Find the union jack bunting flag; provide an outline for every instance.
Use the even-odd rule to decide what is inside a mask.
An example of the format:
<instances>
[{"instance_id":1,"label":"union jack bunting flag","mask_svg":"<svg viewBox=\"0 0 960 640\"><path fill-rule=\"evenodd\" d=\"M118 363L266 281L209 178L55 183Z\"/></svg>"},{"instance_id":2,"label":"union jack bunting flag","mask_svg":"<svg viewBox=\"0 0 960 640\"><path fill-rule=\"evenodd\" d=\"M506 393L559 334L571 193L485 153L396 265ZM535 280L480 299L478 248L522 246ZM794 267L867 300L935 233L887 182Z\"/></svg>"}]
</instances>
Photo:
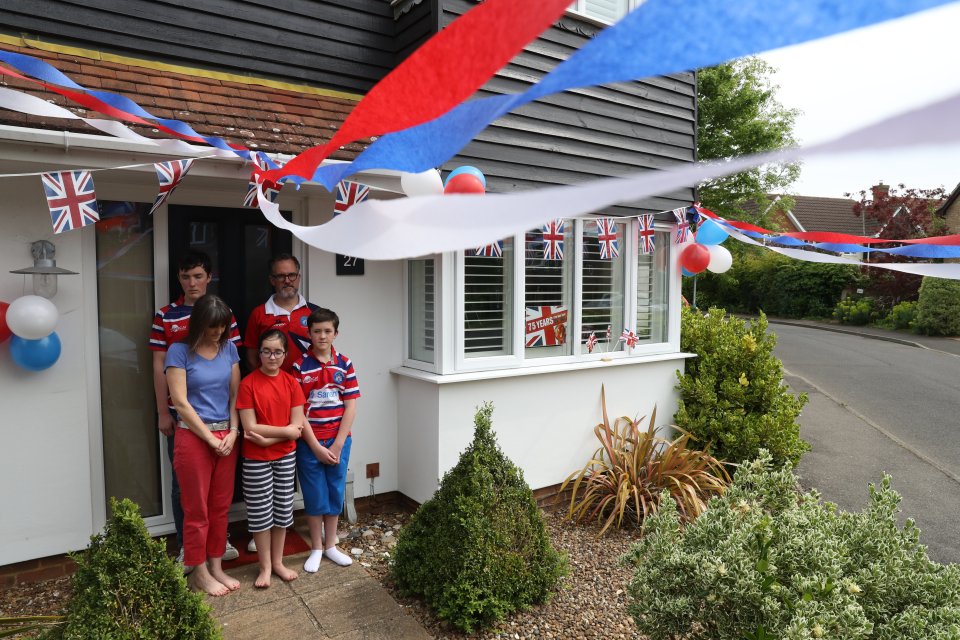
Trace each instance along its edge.
<instances>
[{"instance_id":1,"label":"union jack bunting flag","mask_svg":"<svg viewBox=\"0 0 960 640\"><path fill-rule=\"evenodd\" d=\"M650 254L654 253L655 247L655 239L654 218L654 214L644 214L638 217L638 246L641 254Z\"/></svg>"},{"instance_id":2,"label":"union jack bunting flag","mask_svg":"<svg viewBox=\"0 0 960 640\"><path fill-rule=\"evenodd\" d=\"M347 181L342 181L337 184L334 212L335 216L345 212L350 209L353 205L363 201L368 197L370 190L368 186L357 182Z\"/></svg>"},{"instance_id":3,"label":"union jack bunting flag","mask_svg":"<svg viewBox=\"0 0 960 640\"><path fill-rule=\"evenodd\" d=\"M677 220L677 228L675 236L675 244L681 244L687 241L688 239L690 228L686 216L686 208L678 208L671 211Z\"/></svg>"},{"instance_id":4,"label":"union jack bunting flag","mask_svg":"<svg viewBox=\"0 0 960 640\"><path fill-rule=\"evenodd\" d=\"M496 243L476 248L474 255L478 257L502 257L503 243L502 241L497 241Z\"/></svg>"},{"instance_id":5,"label":"union jack bunting flag","mask_svg":"<svg viewBox=\"0 0 960 640\"><path fill-rule=\"evenodd\" d=\"M597 227L598 239L600 250L600 259L606 260L610 260L619 256L619 245L617 237L617 225L613 218L601 218L596 221Z\"/></svg>"},{"instance_id":6,"label":"union jack bunting flag","mask_svg":"<svg viewBox=\"0 0 960 640\"><path fill-rule=\"evenodd\" d=\"M251 153L251 162L264 171L280 168L264 153L260 151L255 153Z\"/></svg>"},{"instance_id":7,"label":"union jack bunting flag","mask_svg":"<svg viewBox=\"0 0 960 640\"><path fill-rule=\"evenodd\" d=\"M259 200L256 182L250 181L248 185L248 190L243 203L243 207L259 208ZM266 180L263 184L263 192L272 203L276 203L280 192L280 187Z\"/></svg>"},{"instance_id":8,"label":"union jack bunting flag","mask_svg":"<svg viewBox=\"0 0 960 640\"><path fill-rule=\"evenodd\" d=\"M625 345L629 348L633 348L638 342L638 336L631 330L625 330L621 334L620 340L624 341Z\"/></svg>"},{"instance_id":9,"label":"union jack bunting flag","mask_svg":"<svg viewBox=\"0 0 960 640\"><path fill-rule=\"evenodd\" d=\"M564 219L557 219L542 227L544 248L544 260L563 260L564 240Z\"/></svg>"},{"instance_id":10,"label":"union jack bunting flag","mask_svg":"<svg viewBox=\"0 0 960 640\"><path fill-rule=\"evenodd\" d=\"M159 190L154 203L149 213L152 215L168 198L173 192L191 168L194 162L193 158L181 160L164 162L154 164L159 183Z\"/></svg>"},{"instance_id":11,"label":"union jack bunting flag","mask_svg":"<svg viewBox=\"0 0 960 640\"><path fill-rule=\"evenodd\" d=\"M99 222L99 214L91 171L65 171L63 172L45 173L41 175L43 187L47 199L53 230L57 234Z\"/></svg>"},{"instance_id":12,"label":"union jack bunting flag","mask_svg":"<svg viewBox=\"0 0 960 640\"><path fill-rule=\"evenodd\" d=\"M598 340L595 334L595 332L591 332L586 341L585 340L585 345L587 349L588 353L592 353L593 349L596 347Z\"/></svg>"}]
</instances>

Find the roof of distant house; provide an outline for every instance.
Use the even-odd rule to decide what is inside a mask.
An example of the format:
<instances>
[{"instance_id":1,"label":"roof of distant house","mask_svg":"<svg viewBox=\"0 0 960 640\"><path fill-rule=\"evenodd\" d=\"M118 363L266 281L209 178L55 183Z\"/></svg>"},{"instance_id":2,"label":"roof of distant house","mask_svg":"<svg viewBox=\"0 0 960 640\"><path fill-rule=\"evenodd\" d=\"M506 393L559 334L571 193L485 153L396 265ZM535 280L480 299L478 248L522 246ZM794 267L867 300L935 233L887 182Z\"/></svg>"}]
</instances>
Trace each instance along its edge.
<instances>
[{"instance_id":1,"label":"roof of distant house","mask_svg":"<svg viewBox=\"0 0 960 640\"><path fill-rule=\"evenodd\" d=\"M819 231L871 236L879 232L880 226L876 220L867 217L855 215L853 211L854 200L846 198L838 198L807 196L792 196L794 203L789 212L792 217L801 225L803 231Z\"/></svg>"},{"instance_id":2,"label":"roof of distant house","mask_svg":"<svg viewBox=\"0 0 960 640\"><path fill-rule=\"evenodd\" d=\"M295 154L329 140L361 97L307 86L178 67L141 60L116 58L97 59L97 52L53 47L49 50L13 44L0 40L0 48L40 58L58 69L85 88L108 91L126 96L157 117L180 120L202 135L217 136L250 149L272 153ZM46 118L0 109L0 124L63 131L99 134L80 120ZM4 86L37 96L84 117L106 118L33 83L6 76ZM335 159L351 160L368 146L368 139L346 145L330 156ZM147 126L126 123L133 131L150 138L169 137Z\"/></svg>"},{"instance_id":3,"label":"roof of distant house","mask_svg":"<svg viewBox=\"0 0 960 640\"><path fill-rule=\"evenodd\" d=\"M960 183L959 183L938 208L935 212L936 215L944 215L960 197Z\"/></svg>"}]
</instances>

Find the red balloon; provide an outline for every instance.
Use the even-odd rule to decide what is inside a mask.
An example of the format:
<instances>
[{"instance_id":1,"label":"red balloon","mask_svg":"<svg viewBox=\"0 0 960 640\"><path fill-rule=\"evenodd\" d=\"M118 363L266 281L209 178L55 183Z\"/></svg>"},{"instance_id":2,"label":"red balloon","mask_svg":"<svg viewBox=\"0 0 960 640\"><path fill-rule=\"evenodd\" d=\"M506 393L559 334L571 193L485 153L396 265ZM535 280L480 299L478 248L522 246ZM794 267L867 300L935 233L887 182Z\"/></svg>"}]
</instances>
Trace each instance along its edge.
<instances>
[{"instance_id":1,"label":"red balloon","mask_svg":"<svg viewBox=\"0 0 960 640\"><path fill-rule=\"evenodd\" d=\"M11 337L12 332L9 328L6 321L6 314L9 304L5 302L0 301L0 343L2 343Z\"/></svg>"},{"instance_id":2,"label":"red balloon","mask_svg":"<svg viewBox=\"0 0 960 640\"><path fill-rule=\"evenodd\" d=\"M685 269L694 274L699 273L706 269L710 261L710 252L707 246L699 244L690 244L681 252L679 257L680 263Z\"/></svg>"},{"instance_id":3,"label":"red balloon","mask_svg":"<svg viewBox=\"0 0 960 640\"><path fill-rule=\"evenodd\" d=\"M485 189L481 180L474 175L467 173L461 173L454 176L448 180L444 190L444 194L485 194Z\"/></svg>"}]
</instances>

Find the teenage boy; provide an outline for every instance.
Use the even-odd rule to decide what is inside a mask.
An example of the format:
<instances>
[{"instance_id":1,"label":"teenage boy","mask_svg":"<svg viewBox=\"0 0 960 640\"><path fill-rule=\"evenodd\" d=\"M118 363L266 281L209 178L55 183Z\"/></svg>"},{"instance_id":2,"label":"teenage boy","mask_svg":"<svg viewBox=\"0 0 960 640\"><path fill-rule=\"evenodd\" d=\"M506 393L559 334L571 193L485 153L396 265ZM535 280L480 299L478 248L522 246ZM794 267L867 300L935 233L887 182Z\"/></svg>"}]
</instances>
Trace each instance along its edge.
<instances>
[{"instance_id":1,"label":"teenage boy","mask_svg":"<svg viewBox=\"0 0 960 640\"><path fill-rule=\"evenodd\" d=\"M187 336L191 312L195 302L207 293L208 286L212 279L211 261L208 255L202 252L191 250L181 256L177 264L178 278L183 294L170 304L159 309L155 314L151 331L149 347L153 352L153 377L159 430L166 437L168 457L173 464L174 436L177 419L175 410L169 397L164 365L166 354L169 347ZM179 549L178 562L183 561L183 513L180 501L180 489L176 474L172 472L171 499ZM240 336L236 321L232 314L229 330L229 339L236 344L240 345ZM238 552L228 539L223 559L229 561L238 558Z\"/></svg>"},{"instance_id":2,"label":"teenage boy","mask_svg":"<svg viewBox=\"0 0 960 640\"><path fill-rule=\"evenodd\" d=\"M352 442L351 431L356 413L356 400L360 395L355 371L349 358L334 349L333 343L338 334L339 320L338 315L329 309L317 308L307 318L311 348L293 367L293 375L301 384L307 403L306 424L297 443L297 466L311 537L312 551L304 565L304 570L311 573L317 571L324 556L340 566L350 565L353 559L336 548L338 517L343 508L346 476Z\"/></svg>"},{"instance_id":3,"label":"teenage boy","mask_svg":"<svg viewBox=\"0 0 960 640\"><path fill-rule=\"evenodd\" d=\"M269 278L275 292L265 303L258 306L251 312L246 328L243 343L246 349L246 358L251 372L261 366L257 347L261 335L269 329L279 329L287 336L288 350L281 368L286 372L291 372L293 364L309 349L310 342L307 330L307 318L318 306L308 302L300 292L301 269L299 260L291 254L284 253L274 256L269 262Z\"/></svg>"}]
</instances>

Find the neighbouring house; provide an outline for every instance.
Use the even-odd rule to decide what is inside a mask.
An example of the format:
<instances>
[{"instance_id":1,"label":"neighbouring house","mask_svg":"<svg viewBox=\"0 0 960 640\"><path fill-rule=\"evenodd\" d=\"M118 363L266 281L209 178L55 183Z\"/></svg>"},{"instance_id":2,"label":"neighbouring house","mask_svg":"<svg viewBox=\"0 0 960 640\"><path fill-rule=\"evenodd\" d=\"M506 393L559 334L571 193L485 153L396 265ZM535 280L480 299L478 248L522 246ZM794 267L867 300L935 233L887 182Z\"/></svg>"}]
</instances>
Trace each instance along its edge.
<instances>
[{"instance_id":1,"label":"neighbouring house","mask_svg":"<svg viewBox=\"0 0 960 640\"><path fill-rule=\"evenodd\" d=\"M957 203L960 198L960 183L959 183L950 193L944 201L935 211L933 215L943 218L949 233L960 233L960 204Z\"/></svg>"},{"instance_id":2,"label":"neighbouring house","mask_svg":"<svg viewBox=\"0 0 960 640\"><path fill-rule=\"evenodd\" d=\"M790 196L794 203L789 208L782 206L778 196L768 196L774 199L771 215L781 226L784 231L795 232L820 231L865 236L875 236L881 228L876 220L854 214L853 209L855 201L849 198L840 198L805 196Z\"/></svg>"},{"instance_id":3,"label":"neighbouring house","mask_svg":"<svg viewBox=\"0 0 960 640\"><path fill-rule=\"evenodd\" d=\"M504 451L521 466L532 488L553 487L592 453L602 384L614 415L676 411L675 372L685 364L679 345L679 275L671 240L672 214L658 215L656 253L645 256L636 247L636 214L666 212L694 201L694 187L596 212L618 218L619 258L601 260L593 222L567 223L565 261L544 261L539 230L504 239L502 258L476 257L468 250L397 261L369 261L345 276L344 258L312 248L267 223L258 210L242 207L251 168L240 160L220 157L198 160L183 183L153 216L146 215L158 191L153 162L180 157L151 144L104 136L78 121L43 118L0 109L0 300L10 301L31 291L30 281L8 272L31 264L30 242L47 239L55 244L57 264L80 274L60 277L56 297L63 352L56 365L35 374L18 369L4 346L0 346L0 401L2 408L0 566L81 549L104 522L108 496L130 497L139 504L152 534L172 532L169 466L155 423L148 336L153 311L177 296L176 256L190 246L212 254L216 276L211 289L228 300L241 323L271 292L266 275L266 258L277 251L292 251L303 263L303 292L309 300L338 310L343 322L337 346L354 360L362 390L351 463L358 496L393 493L423 502L472 437L472 412L482 401L494 401L494 425ZM290 1L279 7L249 0L197 0L187 4L143 0L85 4L59 0L0 6L0 49L42 58L84 86L126 95L159 117L182 120L204 135L218 135L283 161L303 149L326 141L365 92L423 42L476 3L465 0L345 0L337 2ZM695 161L695 74L690 72L548 96L499 120L443 167L474 165L486 174L489 192L508 192L673 166ZM483 94L519 91L541 77L627 8L627 2L581 0L483 87ZM93 169L102 222L54 236L38 174L68 168ZM281 211L300 224L318 225L332 218L334 197L318 184L280 192ZM371 170L351 178L370 186L374 199L399 197L397 172ZM40 87L8 76L5 87L42 97L85 117L100 117ZM536 316L564 317L565 339L537 327ZM640 343L628 352L615 338L624 330L635 330ZM349 160L365 147L362 140L343 149L329 161ZM589 354L583 343L592 331L601 338L598 349ZM162 136L149 126L130 125L147 138ZM365 470L378 462L379 477L366 479Z\"/></svg>"}]
</instances>

